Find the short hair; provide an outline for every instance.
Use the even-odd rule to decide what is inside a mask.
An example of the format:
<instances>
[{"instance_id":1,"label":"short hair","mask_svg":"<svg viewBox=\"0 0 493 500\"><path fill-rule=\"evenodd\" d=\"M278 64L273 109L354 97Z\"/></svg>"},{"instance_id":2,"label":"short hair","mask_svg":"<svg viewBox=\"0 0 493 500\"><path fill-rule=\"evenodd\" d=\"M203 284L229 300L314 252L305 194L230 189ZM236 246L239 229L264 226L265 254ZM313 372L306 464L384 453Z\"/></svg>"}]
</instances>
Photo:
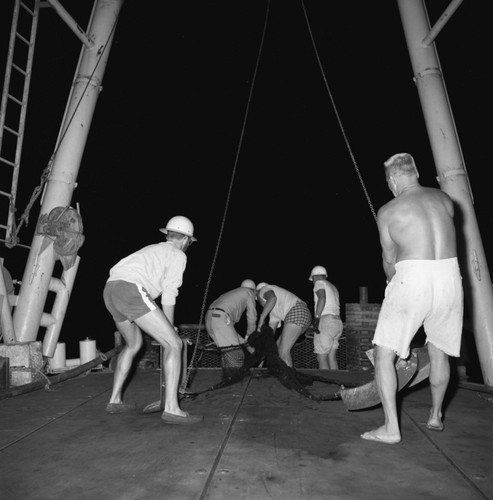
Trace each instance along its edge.
<instances>
[{"instance_id":1,"label":"short hair","mask_svg":"<svg viewBox=\"0 0 493 500\"><path fill-rule=\"evenodd\" d=\"M384 162L385 170L387 177L391 174L396 176L403 175L418 174L418 172L413 158L410 154L406 153L399 153L392 156Z\"/></svg>"}]
</instances>

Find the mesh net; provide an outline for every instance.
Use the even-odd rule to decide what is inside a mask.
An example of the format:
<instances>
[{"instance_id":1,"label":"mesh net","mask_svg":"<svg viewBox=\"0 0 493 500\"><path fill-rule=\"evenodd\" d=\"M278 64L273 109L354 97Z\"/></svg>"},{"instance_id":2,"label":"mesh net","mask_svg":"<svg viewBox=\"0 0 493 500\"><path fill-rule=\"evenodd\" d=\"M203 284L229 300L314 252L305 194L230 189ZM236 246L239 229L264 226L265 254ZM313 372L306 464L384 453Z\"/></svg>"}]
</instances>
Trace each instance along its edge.
<instances>
[{"instance_id":1,"label":"mesh net","mask_svg":"<svg viewBox=\"0 0 493 500\"><path fill-rule=\"evenodd\" d=\"M261 331L252 332L247 342L251 348L252 353L243 346L232 346L219 349L221 353L221 361L223 372L223 380L202 392L212 391L240 381L246 376L250 374L250 369L263 362L268 374L274 376L287 388L298 392L307 398L319 401L332 401L341 399L340 392L332 392L327 395L315 395L306 389L306 385L310 385L315 381L342 386L342 381L335 379L330 379L316 375L304 374L289 366L279 357L277 346L273 331L270 327L263 325Z\"/></svg>"},{"instance_id":2,"label":"mesh net","mask_svg":"<svg viewBox=\"0 0 493 500\"><path fill-rule=\"evenodd\" d=\"M221 366L223 369L228 368L238 368L243 367L245 358L244 350L241 346L237 346L239 347L225 349L220 351L221 359Z\"/></svg>"},{"instance_id":3,"label":"mesh net","mask_svg":"<svg viewBox=\"0 0 493 500\"><path fill-rule=\"evenodd\" d=\"M293 367L301 369L318 369L318 362L316 356L313 351L313 338L304 337L293 346L292 352ZM201 348L198 358L194 362L194 368L209 369L223 368L223 364L220 351L215 348L206 350ZM203 346L208 344L210 340L204 326L199 328L200 324L182 324L180 327L180 335L189 336L193 345L196 341L197 335L199 332L199 345ZM342 336L339 340L339 348L336 355L339 369L343 370L347 369L346 337L343 332Z\"/></svg>"},{"instance_id":4,"label":"mesh net","mask_svg":"<svg viewBox=\"0 0 493 500\"><path fill-rule=\"evenodd\" d=\"M224 378L230 380L238 380L244 377L246 372L244 367L245 359L245 352L242 346L235 346L233 347L228 347L219 349L221 366Z\"/></svg>"}]
</instances>

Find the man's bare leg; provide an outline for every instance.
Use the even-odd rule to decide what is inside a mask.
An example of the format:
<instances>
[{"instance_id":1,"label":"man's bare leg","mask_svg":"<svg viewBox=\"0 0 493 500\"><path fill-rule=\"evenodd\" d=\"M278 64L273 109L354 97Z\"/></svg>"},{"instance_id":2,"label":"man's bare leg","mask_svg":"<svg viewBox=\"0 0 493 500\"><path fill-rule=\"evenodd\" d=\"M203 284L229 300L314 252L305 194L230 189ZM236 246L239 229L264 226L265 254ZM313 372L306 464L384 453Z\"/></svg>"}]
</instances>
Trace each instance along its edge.
<instances>
[{"instance_id":1,"label":"man's bare leg","mask_svg":"<svg viewBox=\"0 0 493 500\"><path fill-rule=\"evenodd\" d=\"M448 385L450 377L450 367L448 355L428 341L428 351L430 359L430 373L429 377L432 401L432 405L427 425L428 429L433 430L442 431L444 427L442 420L442 405Z\"/></svg>"},{"instance_id":2,"label":"man's bare leg","mask_svg":"<svg viewBox=\"0 0 493 500\"><path fill-rule=\"evenodd\" d=\"M114 375L112 393L109 402L111 404L122 404L122 392L124 383L127 378L135 357L141 348L143 343L142 334L137 325L128 321L124 321L116 324L118 330L121 334L124 340L125 344L119 354Z\"/></svg>"},{"instance_id":3,"label":"man's bare leg","mask_svg":"<svg viewBox=\"0 0 493 500\"><path fill-rule=\"evenodd\" d=\"M328 370L329 368L329 362L328 355L326 354L316 354L317 359L318 361L318 365L319 369L324 369Z\"/></svg>"},{"instance_id":4,"label":"man's bare leg","mask_svg":"<svg viewBox=\"0 0 493 500\"><path fill-rule=\"evenodd\" d=\"M181 368L183 343L179 338L179 345L164 349L164 357L163 364L166 384L165 389L165 398L164 411L175 414L182 415L186 415L186 412L184 412L180 409L178 401L178 388L182 372Z\"/></svg>"},{"instance_id":5,"label":"man's bare leg","mask_svg":"<svg viewBox=\"0 0 493 500\"><path fill-rule=\"evenodd\" d=\"M297 325L292 323L289 323L284 325L282 332L278 340L278 345L279 357L290 367L294 366L293 365L291 353L291 350L294 345L302 332L302 328Z\"/></svg>"},{"instance_id":6,"label":"man's bare leg","mask_svg":"<svg viewBox=\"0 0 493 500\"><path fill-rule=\"evenodd\" d=\"M328 353L328 358L329 368L332 370L338 370L337 353L337 349L332 348L329 354Z\"/></svg>"},{"instance_id":7,"label":"man's bare leg","mask_svg":"<svg viewBox=\"0 0 493 500\"><path fill-rule=\"evenodd\" d=\"M364 439L390 444L394 444L401 441L401 435L398 421L396 395L397 391L397 375L395 367L395 354L391 349L381 346L375 346L374 352L375 368L375 379L385 415L385 421L384 425L378 428L364 433L360 436Z\"/></svg>"},{"instance_id":8,"label":"man's bare leg","mask_svg":"<svg viewBox=\"0 0 493 500\"><path fill-rule=\"evenodd\" d=\"M160 343L163 348L164 354L163 364L165 380L165 412L181 416L185 416L188 414L180 408L178 400L178 387L181 374L181 360L183 344L182 340L175 331L174 328L164 314L160 309L155 309L135 321L139 327Z\"/></svg>"}]
</instances>

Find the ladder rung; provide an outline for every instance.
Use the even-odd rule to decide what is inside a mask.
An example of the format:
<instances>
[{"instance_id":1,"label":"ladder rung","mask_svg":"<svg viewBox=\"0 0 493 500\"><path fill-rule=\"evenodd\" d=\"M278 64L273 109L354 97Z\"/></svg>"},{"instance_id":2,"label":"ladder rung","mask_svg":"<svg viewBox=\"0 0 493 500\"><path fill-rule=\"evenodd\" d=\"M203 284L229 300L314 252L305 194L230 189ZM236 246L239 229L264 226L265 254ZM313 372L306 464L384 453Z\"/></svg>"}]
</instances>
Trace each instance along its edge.
<instances>
[{"instance_id":1,"label":"ladder rung","mask_svg":"<svg viewBox=\"0 0 493 500\"><path fill-rule=\"evenodd\" d=\"M17 70L17 71L25 76L27 75L27 72L25 70L14 63L12 63L12 67Z\"/></svg>"},{"instance_id":2,"label":"ladder rung","mask_svg":"<svg viewBox=\"0 0 493 500\"><path fill-rule=\"evenodd\" d=\"M15 163L12 162L3 157L0 157L0 162L2 162L9 165L9 166L14 167L15 167Z\"/></svg>"},{"instance_id":3,"label":"ladder rung","mask_svg":"<svg viewBox=\"0 0 493 500\"><path fill-rule=\"evenodd\" d=\"M16 103L21 106L22 106L22 101L21 101L17 98L11 94L9 92L8 97L8 98Z\"/></svg>"},{"instance_id":4,"label":"ladder rung","mask_svg":"<svg viewBox=\"0 0 493 500\"><path fill-rule=\"evenodd\" d=\"M18 32L16 34L16 38L21 40L22 41L28 46L29 46L29 41Z\"/></svg>"},{"instance_id":5,"label":"ladder rung","mask_svg":"<svg viewBox=\"0 0 493 500\"><path fill-rule=\"evenodd\" d=\"M27 7L27 5L23 2L21 0L20 5L20 6L26 10L30 15L34 15L34 11L33 11Z\"/></svg>"},{"instance_id":6,"label":"ladder rung","mask_svg":"<svg viewBox=\"0 0 493 500\"><path fill-rule=\"evenodd\" d=\"M4 126L5 131L6 130L14 135L19 136L19 132L10 128L11 127Z\"/></svg>"}]
</instances>

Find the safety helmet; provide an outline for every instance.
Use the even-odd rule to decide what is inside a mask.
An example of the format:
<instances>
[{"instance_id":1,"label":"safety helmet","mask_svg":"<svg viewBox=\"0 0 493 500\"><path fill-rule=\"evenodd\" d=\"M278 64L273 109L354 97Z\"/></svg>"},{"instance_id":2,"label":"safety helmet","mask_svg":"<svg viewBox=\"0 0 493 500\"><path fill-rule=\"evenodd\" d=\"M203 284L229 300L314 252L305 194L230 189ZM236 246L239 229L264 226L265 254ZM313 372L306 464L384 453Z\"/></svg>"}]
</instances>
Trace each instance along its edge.
<instances>
[{"instance_id":1,"label":"safety helmet","mask_svg":"<svg viewBox=\"0 0 493 500\"><path fill-rule=\"evenodd\" d=\"M244 279L246 280L243 280L240 286L250 288L254 290L256 289L256 286L253 280L249 279Z\"/></svg>"},{"instance_id":2,"label":"safety helmet","mask_svg":"<svg viewBox=\"0 0 493 500\"><path fill-rule=\"evenodd\" d=\"M267 283L263 282L259 283L256 287L257 292L258 291L264 287L265 286L267 286Z\"/></svg>"},{"instance_id":3,"label":"safety helmet","mask_svg":"<svg viewBox=\"0 0 493 500\"><path fill-rule=\"evenodd\" d=\"M315 266L312 270L310 274L309 279L311 281L313 281L313 276L316 275L323 275L327 277L328 274L326 268L322 266Z\"/></svg>"},{"instance_id":4,"label":"safety helmet","mask_svg":"<svg viewBox=\"0 0 493 500\"><path fill-rule=\"evenodd\" d=\"M188 218L184 216L179 215L171 218L168 222L165 228L161 228L160 231L166 234L170 231L172 231L183 234L190 237L193 242L198 241L193 235L194 231L194 227L192 223Z\"/></svg>"}]
</instances>

